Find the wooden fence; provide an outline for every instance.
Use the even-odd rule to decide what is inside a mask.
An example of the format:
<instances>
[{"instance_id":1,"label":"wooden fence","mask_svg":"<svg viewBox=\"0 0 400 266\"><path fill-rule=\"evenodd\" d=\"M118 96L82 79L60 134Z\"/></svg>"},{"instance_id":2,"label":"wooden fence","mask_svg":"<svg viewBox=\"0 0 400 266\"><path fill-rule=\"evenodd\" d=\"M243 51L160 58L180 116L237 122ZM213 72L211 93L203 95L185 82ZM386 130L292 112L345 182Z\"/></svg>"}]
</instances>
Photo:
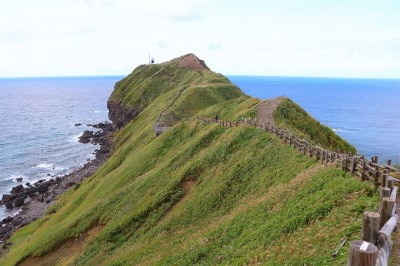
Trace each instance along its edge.
<instances>
[{"instance_id":1,"label":"wooden fence","mask_svg":"<svg viewBox=\"0 0 400 266\"><path fill-rule=\"evenodd\" d=\"M247 125L265 130L275 135L283 141L296 149L300 152L315 158L324 164L334 163L343 170L362 181L371 181L380 190L380 202L378 212L365 212L363 221L362 240L356 240L351 242L348 260L348 265L367 266L386 266L392 249L391 233L396 229L399 216L396 212L396 200L398 187L394 185L400 181L390 176L390 173L399 171L391 165L391 159L385 164L378 164L378 156L373 156L369 161L365 156L357 154L353 155L337 151L333 151L311 144L305 140L297 137L287 130L278 127L269 123L263 126L255 119L248 118L237 121L230 121L220 120L201 117L200 119L207 123L216 123L225 127L234 127L242 125ZM338 254L338 250L331 255L334 257ZM341 243L341 247L345 244L345 240Z\"/></svg>"}]
</instances>

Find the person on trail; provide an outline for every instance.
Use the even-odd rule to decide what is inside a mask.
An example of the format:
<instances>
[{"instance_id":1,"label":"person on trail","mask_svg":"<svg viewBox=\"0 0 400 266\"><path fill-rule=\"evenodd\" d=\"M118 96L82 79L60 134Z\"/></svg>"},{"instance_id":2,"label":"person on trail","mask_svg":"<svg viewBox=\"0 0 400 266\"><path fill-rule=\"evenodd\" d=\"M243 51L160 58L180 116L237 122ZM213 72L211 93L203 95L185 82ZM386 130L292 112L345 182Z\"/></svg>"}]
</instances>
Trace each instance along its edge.
<instances>
[{"instance_id":1,"label":"person on trail","mask_svg":"<svg viewBox=\"0 0 400 266\"><path fill-rule=\"evenodd\" d=\"M216 114L215 119L217 122L219 118L218 115L218 114Z\"/></svg>"}]
</instances>

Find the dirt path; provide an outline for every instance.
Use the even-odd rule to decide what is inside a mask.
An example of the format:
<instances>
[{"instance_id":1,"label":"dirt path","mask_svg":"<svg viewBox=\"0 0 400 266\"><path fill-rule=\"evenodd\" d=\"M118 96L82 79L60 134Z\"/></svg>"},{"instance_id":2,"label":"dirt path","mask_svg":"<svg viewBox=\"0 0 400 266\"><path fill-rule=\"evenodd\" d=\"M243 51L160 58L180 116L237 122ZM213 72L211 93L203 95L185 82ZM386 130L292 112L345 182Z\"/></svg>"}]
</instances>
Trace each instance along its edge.
<instances>
[{"instance_id":1,"label":"dirt path","mask_svg":"<svg viewBox=\"0 0 400 266\"><path fill-rule=\"evenodd\" d=\"M286 97L281 96L276 98L267 100L258 105L258 112L257 119L259 122L263 127L268 123L275 124L274 116L273 113L276 109L277 107Z\"/></svg>"},{"instance_id":2,"label":"dirt path","mask_svg":"<svg viewBox=\"0 0 400 266\"><path fill-rule=\"evenodd\" d=\"M397 228L399 228L397 231L392 233L393 235L393 248L391 256L392 264L392 265L396 266L400 266L400 223L400 219L399 219L397 224ZM396 213L399 214L400 214L400 197L398 196L397 195L396 202Z\"/></svg>"}]
</instances>

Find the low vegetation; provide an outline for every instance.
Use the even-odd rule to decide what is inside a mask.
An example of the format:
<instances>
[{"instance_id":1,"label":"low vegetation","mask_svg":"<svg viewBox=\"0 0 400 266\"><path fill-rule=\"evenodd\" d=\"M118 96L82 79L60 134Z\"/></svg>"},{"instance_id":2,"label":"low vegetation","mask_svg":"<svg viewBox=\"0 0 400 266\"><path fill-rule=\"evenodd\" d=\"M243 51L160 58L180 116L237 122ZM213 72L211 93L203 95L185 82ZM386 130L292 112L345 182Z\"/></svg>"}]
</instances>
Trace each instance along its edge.
<instances>
[{"instance_id":1,"label":"low vegetation","mask_svg":"<svg viewBox=\"0 0 400 266\"><path fill-rule=\"evenodd\" d=\"M107 163L92 176L83 181L79 187L64 193L46 216L23 228L13 236L11 249L0 261L0 265L14 265L31 256L42 256L56 250L65 248L69 240L77 238L92 228L101 228L100 232L91 239L81 252L67 259L61 255L52 261L61 265L72 263L76 265L144 265L243 264L261 263L269 265L280 265L285 264L304 265L344 264L347 257L347 247L343 248L335 260L330 256L343 237L358 238L363 212L376 208L377 196L372 186L358 181L339 169L322 166L314 159L300 153L267 132L246 126L228 128L202 122L196 116L219 114L223 118L236 118L254 114L259 100L244 96L236 86L213 81L206 85L200 85L185 75L189 87L177 97L181 88L173 88L158 95L132 100L131 104L152 99L138 116L118 132L115 138L115 150ZM164 112L164 119L174 122L169 130L156 138L151 125L158 119L160 112ZM160 67L169 67L176 72L174 65L154 65L155 69L146 69L151 75L147 79L141 77L142 82L147 82L156 77ZM190 76L214 76L210 70L184 70L194 72ZM112 97L128 97L138 92L115 91ZM282 115L281 125L295 128L294 122L284 120ZM318 139L310 133L302 133L321 141L326 132L322 131ZM338 144L340 139L332 132ZM304 130L300 126L296 132Z\"/></svg>"},{"instance_id":2,"label":"low vegetation","mask_svg":"<svg viewBox=\"0 0 400 266\"><path fill-rule=\"evenodd\" d=\"M340 151L354 154L357 150L347 142L334 133L333 130L317 121L308 114L299 106L289 99L284 99L278 106L274 114L277 125L282 128L288 129L296 135L302 137L311 142L326 148L333 150L340 149Z\"/></svg>"}]
</instances>

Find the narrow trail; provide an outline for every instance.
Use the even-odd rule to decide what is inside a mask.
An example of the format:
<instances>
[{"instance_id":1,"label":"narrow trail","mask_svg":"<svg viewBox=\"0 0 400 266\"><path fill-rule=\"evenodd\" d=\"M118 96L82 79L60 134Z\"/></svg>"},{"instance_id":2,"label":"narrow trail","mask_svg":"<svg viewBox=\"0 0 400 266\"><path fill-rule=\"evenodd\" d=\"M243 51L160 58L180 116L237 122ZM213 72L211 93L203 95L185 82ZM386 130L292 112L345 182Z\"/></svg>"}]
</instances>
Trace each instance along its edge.
<instances>
[{"instance_id":1,"label":"narrow trail","mask_svg":"<svg viewBox=\"0 0 400 266\"><path fill-rule=\"evenodd\" d=\"M175 103L181 95L189 86L186 86L184 87L179 91L177 95L170 104L161 111L156 122L156 123L160 122L160 120L165 111L167 111L174 103L175 105Z\"/></svg>"},{"instance_id":2,"label":"narrow trail","mask_svg":"<svg viewBox=\"0 0 400 266\"><path fill-rule=\"evenodd\" d=\"M264 127L269 123L275 125L274 112L279 104L285 99L287 98L283 97L275 97L277 98L270 99L263 102L259 104L258 109L257 119L262 127Z\"/></svg>"},{"instance_id":3,"label":"narrow trail","mask_svg":"<svg viewBox=\"0 0 400 266\"><path fill-rule=\"evenodd\" d=\"M397 225L398 230L397 231L392 233L393 235L393 248L391 256L392 260L392 265L395 266L400 266L400 220L399 218ZM399 195L396 199L396 213L399 214L400 214L400 199Z\"/></svg>"}]
</instances>

